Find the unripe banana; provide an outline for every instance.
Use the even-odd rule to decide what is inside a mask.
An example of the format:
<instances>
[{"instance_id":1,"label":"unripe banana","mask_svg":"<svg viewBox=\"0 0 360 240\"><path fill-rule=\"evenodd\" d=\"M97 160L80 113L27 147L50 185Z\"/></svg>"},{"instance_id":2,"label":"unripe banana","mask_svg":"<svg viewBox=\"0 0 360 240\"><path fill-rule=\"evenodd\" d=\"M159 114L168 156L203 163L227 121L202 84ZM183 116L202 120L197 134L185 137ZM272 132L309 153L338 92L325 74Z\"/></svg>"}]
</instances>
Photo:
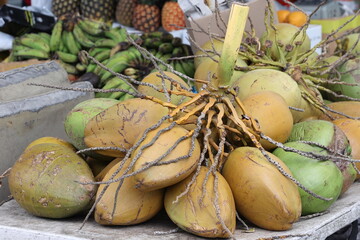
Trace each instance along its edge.
<instances>
[{"instance_id":1,"label":"unripe banana","mask_svg":"<svg viewBox=\"0 0 360 240\"><path fill-rule=\"evenodd\" d=\"M117 28L112 28L109 30L104 32L104 35L110 39L111 39L116 42L116 43L121 42L126 40L126 35L124 35L119 31L124 28L119 29Z\"/></svg>"},{"instance_id":2,"label":"unripe banana","mask_svg":"<svg viewBox=\"0 0 360 240\"><path fill-rule=\"evenodd\" d=\"M82 72L86 71L87 65L81 64L83 63L78 62L75 66L75 68L80 72Z\"/></svg>"},{"instance_id":3,"label":"unripe banana","mask_svg":"<svg viewBox=\"0 0 360 240\"><path fill-rule=\"evenodd\" d=\"M89 50L89 55L93 57L97 54L105 50L111 50L110 48L98 47L94 47Z\"/></svg>"},{"instance_id":4,"label":"unripe banana","mask_svg":"<svg viewBox=\"0 0 360 240\"><path fill-rule=\"evenodd\" d=\"M39 49L27 48L29 49L20 49L12 52L15 57L18 57L26 59L30 59L34 58L39 59L49 59L49 53Z\"/></svg>"},{"instance_id":5,"label":"unripe banana","mask_svg":"<svg viewBox=\"0 0 360 240\"><path fill-rule=\"evenodd\" d=\"M49 44L50 44L51 35L45 32L38 32L40 33L36 33L41 37Z\"/></svg>"},{"instance_id":6,"label":"unripe banana","mask_svg":"<svg viewBox=\"0 0 360 240\"><path fill-rule=\"evenodd\" d=\"M88 64L88 65L86 69L86 72L94 72L95 68L96 70L97 65L95 63L92 63Z\"/></svg>"},{"instance_id":7,"label":"unripe banana","mask_svg":"<svg viewBox=\"0 0 360 240\"><path fill-rule=\"evenodd\" d=\"M87 37L84 33L82 29L80 28L78 24L76 24L74 25L73 34L75 38L80 44L81 45L86 48L91 48L94 44L94 42L87 38Z\"/></svg>"},{"instance_id":8,"label":"unripe banana","mask_svg":"<svg viewBox=\"0 0 360 240\"><path fill-rule=\"evenodd\" d=\"M51 34L50 41L49 46L50 44L50 50L53 52L57 50L59 50L63 51L63 49L60 49L61 35L62 34L63 22L62 20L58 20L54 26Z\"/></svg>"},{"instance_id":9,"label":"unripe banana","mask_svg":"<svg viewBox=\"0 0 360 240\"><path fill-rule=\"evenodd\" d=\"M59 59L66 63L74 63L78 62L78 56L71 53L67 53L59 51L56 51L56 55L57 55Z\"/></svg>"},{"instance_id":10,"label":"unripe banana","mask_svg":"<svg viewBox=\"0 0 360 240\"><path fill-rule=\"evenodd\" d=\"M191 60L181 60L180 63L182 66L187 76L188 76L192 78L194 77L195 70L195 66L193 61Z\"/></svg>"},{"instance_id":11,"label":"unripe banana","mask_svg":"<svg viewBox=\"0 0 360 240\"><path fill-rule=\"evenodd\" d=\"M75 39L72 32L64 30L63 33L63 39L62 39L65 45L70 52L71 53L75 55L77 55L81 49L79 48Z\"/></svg>"},{"instance_id":12,"label":"unripe banana","mask_svg":"<svg viewBox=\"0 0 360 240\"><path fill-rule=\"evenodd\" d=\"M68 74L78 75L79 73L79 72L74 65L66 63L60 60L59 62L58 60L59 63L65 70Z\"/></svg>"},{"instance_id":13,"label":"unripe banana","mask_svg":"<svg viewBox=\"0 0 360 240\"><path fill-rule=\"evenodd\" d=\"M39 36L35 34L26 34L18 39L19 42L23 45L34 49L41 50L48 53L50 52L50 47L48 43L42 38Z\"/></svg>"},{"instance_id":14,"label":"unripe banana","mask_svg":"<svg viewBox=\"0 0 360 240\"><path fill-rule=\"evenodd\" d=\"M104 38L104 39L97 40L94 45L96 47L106 47L111 48L116 46L117 42L113 41L115 40L109 39Z\"/></svg>"},{"instance_id":15,"label":"unripe banana","mask_svg":"<svg viewBox=\"0 0 360 240\"><path fill-rule=\"evenodd\" d=\"M166 53L172 53L172 52L174 49L173 45L171 43L167 42L163 43L159 46L158 51L165 54Z\"/></svg>"},{"instance_id":16,"label":"unripe banana","mask_svg":"<svg viewBox=\"0 0 360 240\"><path fill-rule=\"evenodd\" d=\"M107 50L102 50L104 51L100 52L93 57L100 62L105 61L103 60L108 59L110 58L110 54L111 50L109 49L105 49Z\"/></svg>"},{"instance_id":17,"label":"unripe banana","mask_svg":"<svg viewBox=\"0 0 360 240\"><path fill-rule=\"evenodd\" d=\"M82 19L78 21L78 23L82 30L89 34L94 35L99 35L101 34L109 28L105 23L98 21L93 21L89 19Z\"/></svg>"}]
</instances>

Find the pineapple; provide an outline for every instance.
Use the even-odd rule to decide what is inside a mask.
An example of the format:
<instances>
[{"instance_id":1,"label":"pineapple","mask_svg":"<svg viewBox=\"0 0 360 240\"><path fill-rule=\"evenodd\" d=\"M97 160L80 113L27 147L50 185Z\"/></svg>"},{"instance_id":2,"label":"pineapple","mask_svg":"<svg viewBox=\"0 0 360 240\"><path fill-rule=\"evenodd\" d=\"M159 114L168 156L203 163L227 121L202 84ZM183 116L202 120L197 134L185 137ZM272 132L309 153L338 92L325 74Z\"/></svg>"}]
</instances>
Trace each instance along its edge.
<instances>
[{"instance_id":1,"label":"pineapple","mask_svg":"<svg viewBox=\"0 0 360 240\"><path fill-rule=\"evenodd\" d=\"M161 22L162 26L165 30L169 32L171 31L178 30L182 29L183 28L178 28L181 27L185 27L185 16L177 1L178 0L172 0L165 2L165 3L162 8L161 15ZM178 27L175 26L180 26Z\"/></svg>"},{"instance_id":2,"label":"pineapple","mask_svg":"<svg viewBox=\"0 0 360 240\"><path fill-rule=\"evenodd\" d=\"M137 3L137 0L119 0L118 4L117 4L115 16L117 21L118 22L123 25L131 27L132 25L132 21L134 9Z\"/></svg>"},{"instance_id":3,"label":"pineapple","mask_svg":"<svg viewBox=\"0 0 360 240\"><path fill-rule=\"evenodd\" d=\"M154 1L146 0L140 0L136 7L135 6L132 22L134 28L141 31L146 32L152 32L157 30L160 26L161 20L161 15L160 17L161 12L159 7L157 5L156 6Z\"/></svg>"},{"instance_id":4,"label":"pineapple","mask_svg":"<svg viewBox=\"0 0 360 240\"><path fill-rule=\"evenodd\" d=\"M115 9L116 3L116 1L112 0L81 0L80 9L81 15L87 18L107 22L112 22L114 18Z\"/></svg>"},{"instance_id":5,"label":"pineapple","mask_svg":"<svg viewBox=\"0 0 360 240\"><path fill-rule=\"evenodd\" d=\"M52 0L52 12L55 16L59 18L61 16L66 14L70 14L75 13L79 11L80 0Z\"/></svg>"}]
</instances>

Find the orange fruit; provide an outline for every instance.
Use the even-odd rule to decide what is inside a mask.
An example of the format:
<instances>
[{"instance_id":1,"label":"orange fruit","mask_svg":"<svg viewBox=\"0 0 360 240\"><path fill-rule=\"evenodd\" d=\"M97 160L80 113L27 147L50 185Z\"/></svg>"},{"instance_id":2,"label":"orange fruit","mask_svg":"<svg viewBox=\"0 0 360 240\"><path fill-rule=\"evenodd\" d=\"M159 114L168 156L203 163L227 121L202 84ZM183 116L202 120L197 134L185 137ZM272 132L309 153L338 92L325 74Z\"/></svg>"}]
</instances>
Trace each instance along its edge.
<instances>
[{"instance_id":1,"label":"orange fruit","mask_svg":"<svg viewBox=\"0 0 360 240\"><path fill-rule=\"evenodd\" d=\"M299 27L303 26L307 21L308 20L308 16L304 13L300 11L294 11L287 15L286 21L291 24L296 26Z\"/></svg>"},{"instance_id":2,"label":"orange fruit","mask_svg":"<svg viewBox=\"0 0 360 240\"><path fill-rule=\"evenodd\" d=\"M290 12L289 10L278 10L277 13L279 23L286 23L287 16L291 13Z\"/></svg>"}]
</instances>

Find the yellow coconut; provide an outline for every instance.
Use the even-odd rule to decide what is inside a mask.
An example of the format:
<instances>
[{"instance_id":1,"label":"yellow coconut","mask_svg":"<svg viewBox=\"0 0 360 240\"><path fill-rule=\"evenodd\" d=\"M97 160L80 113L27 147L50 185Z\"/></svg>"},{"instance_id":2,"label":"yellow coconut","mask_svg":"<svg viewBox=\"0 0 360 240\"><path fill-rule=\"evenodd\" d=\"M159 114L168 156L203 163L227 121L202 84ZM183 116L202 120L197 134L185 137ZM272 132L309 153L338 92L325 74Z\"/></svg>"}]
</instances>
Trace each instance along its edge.
<instances>
[{"instance_id":1,"label":"yellow coconut","mask_svg":"<svg viewBox=\"0 0 360 240\"><path fill-rule=\"evenodd\" d=\"M138 85L138 91L143 94L149 96L153 96L163 101L169 101L164 91L176 90L176 85L173 81L176 81L178 85L184 88L189 89L189 85L180 77L173 73L167 71L163 71L165 76L172 79L171 81L163 76L160 72L153 72L144 77L142 81L144 83L149 83L154 85L162 91L157 90L152 87L143 85ZM182 102L189 98L184 98L184 96L169 93L170 102L178 106ZM165 84L165 89L164 87Z\"/></svg>"},{"instance_id":2,"label":"yellow coconut","mask_svg":"<svg viewBox=\"0 0 360 240\"><path fill-rule=\"evenodd\" d=\"M190 184L195 173L185 179L177 184L168 188L165 193L164 204L166 212L172 221L178 226L186 231L202 237L217 238L229 238L235 230L236 220L234 199L229 185L224 178L219 172L209 174L208 177L206 176L209 170L207 167L201 167L200 172L195 176L195 180L192 184L187 192L185 192L188 185ZM215 175L217 179L217 187L214 189L215 179ZM176 201L178 196L184 193L186 193Z\"/></svg>"},{"instance_id":3,"label":"yellow coconut","mask_svg":"<svg viewBox=\"0 0 360 240\"><path fill-rule=\"evenodd\" d=\"M152 101L138 98L133 98L121 102L108 108L95 116L86 125L84 133L84 141L87 147L117 147L126 150L130 149L133 145L138 137L142 135L146 129L155 124L164 116L168 114L168 109ZM119 157L123 157L125 152L114 150L100 150L99 153L106 156Z\"/></svg>"},{"instance_id":4,"label":"yellow coconut","mask_svg":"<svg viewBox=\"0 0 360 240\"><path fill-rule=\"evenodd\" d=\"M164 124L152 131L150 131L132 154L132 159L136 160L133 168L133 172L139 172L133 177L137 188L144 191L151 191L170 186L179 182L191 174L196 167L200 157L200 147L197 139L193 139L188 135L189 131L180 126L176 126L170 129L170 124ZM192 146L194 147L191 152Z\"/></svg>"},{"instance_id":5,"label":"yellow coconut","mask_svg":"<svg viewBox=\"0 0 360 240\"><path fill-rule=\"evenodd\" d=\"M38 144L47 143L53 143L62 145L74 151L76 151L76 149L70 142L66 141L63 139L55 137L49 136L45 136L47 137L43 137L36 139L29 144L26 148L25 151L32 147L33 146Z\"/></svg>"},{"instance_id":6,"label":"yellow coconut","mask_svg":"<svg viewBox=\"0 0 360 240\"><path fill-rule=\"evenodd\" d=\"M222 170L222 174L229 184L232 190L234 196L237 212L259 227L269 230L287 230L292 228L292 224L300 219L301 211L301 200L297 185L285 176L271 163L264 157L260 150L254 147L240 147L231 152ZM289 169L279 158L268 152L267 154L282 167L287 174L292 175Z\"/></svg>"},{"instance_id":7,"label":"yellow coconut","mask_svg":"<svg viewBox=\"0 0 360 240\"><path fill-rule=\"evenodd\" d=\"M131 225L140 223L149 220L161 210L163 206L163 196L164 192L162 189L149 192L143 192L135 188L134 185L133 177L123 179L125 181L120 181L109 184L100 184L97 192L96 199L100 199L95 208L95 221L100 224L105 225ZM113 179L123 176L128 169L131 160L129 158L125 163L119 162L110 168L103 178L103 182L112 179L111 177L120 167L122 165L121 170L117 173ZM104 189L104 195L100 198L100 196Z\"/></svg>"},{"instance_id":8,"label":"yellow coconut","mask_svg":"<svg viewBox=\"0 0 360 240\"><path fill-rule=\"evenodd\" d=\"M268 91L262 91L256 93L249 96L243 100L243 104L249 116L256 120L258 126L260 131L265 135L278 142L284 143L290 135L293 125L293 117L289 108L284 99L278 94L274 92ZM275 148L276 146L268 141L264 139L260 139L260 142L265 149L270 150ZM237 105L237 111L239 115L242 115L243 113Z\"/></svg>"}]
</instances>

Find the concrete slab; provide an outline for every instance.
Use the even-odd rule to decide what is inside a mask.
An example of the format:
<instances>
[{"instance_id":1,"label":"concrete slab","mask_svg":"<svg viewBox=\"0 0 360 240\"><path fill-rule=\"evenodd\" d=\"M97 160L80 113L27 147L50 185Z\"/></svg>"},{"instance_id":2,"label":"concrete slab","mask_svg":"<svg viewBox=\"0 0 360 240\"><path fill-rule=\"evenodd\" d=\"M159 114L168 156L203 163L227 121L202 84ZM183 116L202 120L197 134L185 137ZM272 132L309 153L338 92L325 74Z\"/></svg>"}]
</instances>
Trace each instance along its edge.
<instances>
[{"instance_id":1,"label":"concrete slab","mask_svg":"<svg viewBox=\"0 0 360 240\"><path fill-rule=\"evenodd\" d=\"M0 235L2 240L11 240L15 239L30 240L58 240L62 239L69 240L104 240L127 239L133 240L144 239L166 240L179 239L202 239L181 230L175 233L165 233L171 231L177 228L166 215L164 211L149 221L145 223L134 226L126 226L108 227L99 225L90 219L80 231L79 229L84 217L79 217L60 220L53 220L40 218L30 215L24 210L13 200L6 203L0 207ZM354 221L360 217L360 182L357 182L350 188L348 192L334 203L327 214L311 219L302 219L295 223L292 230L279 232L273 231L268 231L256 228L254 233L245 233L238 229L235 233L235 238L245 240L265 240L276 239L299 240L321 240Z\"/></svg>"},{"instance_id":2,"label":"concrete slab","mask_svg":"<svg viewBox=\"0 0 360 240\"><path fill-rule=\"evenodd\" d=\"M89 82L80 82L72 84L68 81L66 72L60 65L55 62L49 62L30 66L0 73L0 168L0 174L13 165L27 145L32 141L40 137L49 136L57 137L68 140L64 129L63 122L69 111L77 104L83 101L94 97L94 93L89 92L71 91L66 91L55 89L36 86L29 86L28 83L39 83L48 84L54 86L59 86L85 88L93 88ZM9 194L6 179L3 184L4 186L0 194L0 201L6 199Z\"/></svg>"}]
</instances>

